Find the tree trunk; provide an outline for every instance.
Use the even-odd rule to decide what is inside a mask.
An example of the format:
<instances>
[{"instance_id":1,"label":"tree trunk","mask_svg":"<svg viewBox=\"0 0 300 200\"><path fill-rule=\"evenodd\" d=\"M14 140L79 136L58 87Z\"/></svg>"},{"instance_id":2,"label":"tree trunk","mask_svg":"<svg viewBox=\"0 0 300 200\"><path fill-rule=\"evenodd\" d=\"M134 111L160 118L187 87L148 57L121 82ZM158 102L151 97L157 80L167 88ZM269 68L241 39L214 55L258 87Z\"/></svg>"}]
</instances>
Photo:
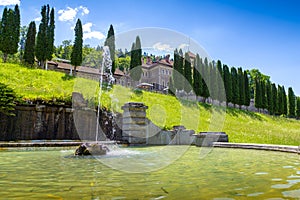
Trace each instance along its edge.
<instances>
[{"instance_id":1,"label":"tree trunk","mask_svg":"<svg viewBox=\"0 0 300 200\"><path fill-rule=\"evenodd\" d=\"M4 53L3 56L3 62L6 63L7 61L8 54L6 53Z\"/></svg>"},{"instance_id":2,"label":"tree trunk","mask_svg":"<svg viewBox=\"0 0 300 200\"><path fill-rule=\"evenodd\" d=\"M77 66L74 66L74 70L73 73L75 77L77 75L76 70ZM71 67L72 67L72 66L71 65Z\"/></svg>"}]
</instances>

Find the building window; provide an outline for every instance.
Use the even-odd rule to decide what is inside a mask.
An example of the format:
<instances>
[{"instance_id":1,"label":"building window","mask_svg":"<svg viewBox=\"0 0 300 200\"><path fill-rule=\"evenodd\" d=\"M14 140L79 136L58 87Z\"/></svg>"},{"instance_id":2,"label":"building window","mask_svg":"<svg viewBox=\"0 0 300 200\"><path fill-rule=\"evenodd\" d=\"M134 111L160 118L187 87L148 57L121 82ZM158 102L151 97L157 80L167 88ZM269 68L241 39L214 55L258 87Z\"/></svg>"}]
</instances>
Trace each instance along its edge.
<instances>
[{"instance_id":1,"label":"building window","mask_svg":"<svg viewBox=\"0 0 300 200\"><path fill-rule=\"evenodd\" d=\"M162 71L162 74L164 74L164 68Z\"/></svg>"},{"instance_id":2,"label":"building window","mask_svg":"<svg viewBox=\"0 0 300 200\"><path fill-rule=\"evenodd\" d=\"M146 77L148 77L148 73L146 71Z\"/></svg>"}]
</instances>

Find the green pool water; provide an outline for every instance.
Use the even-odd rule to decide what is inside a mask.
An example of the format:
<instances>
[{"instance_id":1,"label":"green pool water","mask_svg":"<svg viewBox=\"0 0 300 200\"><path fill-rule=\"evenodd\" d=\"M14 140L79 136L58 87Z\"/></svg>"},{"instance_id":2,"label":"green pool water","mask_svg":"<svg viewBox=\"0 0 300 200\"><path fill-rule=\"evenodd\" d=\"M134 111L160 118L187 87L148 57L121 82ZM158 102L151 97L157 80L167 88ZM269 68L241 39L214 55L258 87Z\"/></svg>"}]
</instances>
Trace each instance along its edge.
<instances>
[{"instance_id":1,"label":"green pool water","mask_svg":"<svg viewBox=\"0 0 300 200\"><path fill-rule=\"evenodd\" d=\"M265 151L215 148L204 157L199 154L201 148L192 146L188 148L180 146L173 146L167 150L176 152L181 148L185 149L185 153L180 158L161 168L153 171L150 170L138 173L130 173L120 170L120 168L139 167L139 162L145 163L150 168L160 162L164 163L167 158L156 153L164 147L128 148L123 148L117 153L113 153L103 157L76 157L72 156L74 149L36 149L24 150L20 149L0 150L0 199L213 199L217 200L226 199L300 199L300 157L296 154ZM109 167L110 163L118 165L117 169Z\"/></svg>"}]
</instances>

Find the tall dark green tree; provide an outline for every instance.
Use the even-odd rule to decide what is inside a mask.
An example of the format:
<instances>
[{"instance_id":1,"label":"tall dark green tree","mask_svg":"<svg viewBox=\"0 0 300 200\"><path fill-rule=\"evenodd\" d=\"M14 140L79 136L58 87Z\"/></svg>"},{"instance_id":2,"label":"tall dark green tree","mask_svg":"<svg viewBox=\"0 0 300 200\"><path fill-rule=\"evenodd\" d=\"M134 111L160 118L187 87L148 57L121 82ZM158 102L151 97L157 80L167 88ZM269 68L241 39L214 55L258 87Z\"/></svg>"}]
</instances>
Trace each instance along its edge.
<instances>
[{"instance_id":1,"label":"tall dark green tree","mask_svg":"<svg viewBox=\"0 0 300 200\"><path fill-rule=\"evenodd\" d=\"M184 88L185 92L187 92L187 93L191 91L192 87L191 87L193 83L192 82L192 74L191 65L191 61L190 57L188 53L185 53L184 64L184 75L185 79Z\"/></svg>"},{"instance_id":2,"label":"tall dark green tree","mask_svg":"<svg viewBox=\"0 0 300 200\"><path fill-rule=\"evenodd\" d=\"M244 74L244 86L245 90L244 88L245 96L244 94L245 99L244 100L244 104L242 104L248 107L250 104L251 98L250 89L249 80L248 73L245 69Z\"/></svg>"},{"instance_id":3,"label":"tall dark green tree","mask_svg":"<svg viewBox=\"0 0 300 200\"><path fill-rule=\"evenodd\" d=\"M288 91L288 117L295 117L296 105L295 106L296 102L296 97L291 86L290 88L289 86Z\"/></svg>"},{"instance_id":4,"label":"tall dark green tree","mask_svg":"<svg viewBox=\"0 0 300 200\"><path fill-rule=\"evenodd\" d=\"M178 56L178 71L180 75L180 80L179 82L180 84L178 89L181 90L185 89L184 88L184 56L182 50L183 49L179 49Z\"/></svg>"},{"instance_id":5,"label":"tall dark green tree","mask_svg":"<svg viewBox=\"0 0 300 200\"><path fill-rule=\"evenodd\" d=\"M262 94L261 85L261 81L257 79L255 81L255 87L254 96L255 106L259 111L261 107L262 109Z\"/></svg>"},{"instance_id":6,"label":"tall dark green tree","mask_svg":"<svg viewBox=\"0 0 300 200\"><path fill-rule=\"evenodd\" d=\"M74 30L75 32L75 38L73 47L71 57L71 63L74 67L74 74L76 77L76 67L81 65L82 61L82 53L83 39L83 35L82 24L80 19L78 19Z\"/></svg>"},{"instance_id":7,"label":"tall dark green tree","mask_svg":"<svg viewBox=\"0 0 300 200\"><path fill-rule=\"evenodd\" d=\"M39 62L40 67L45 68L46 61L51 59L54 51L54 31L55 27L54 16L54 9L52 8L50 14L50 9L49 5L43 5L41 9L41 14L42 18L40 23L38 32L36 40L36 51L35 53L37 58Z\"/></svg>"},{"instance_id":8,"label":"tall dark green tree","mask_svg":"<svg viewBox=\"0 0 300 200\"><path fill-rule=\"evenodd\" d=\"M241 106L245 104L245 86L244 75L243 71L241 67L239 67L238 70L238 83L239 91L238 104L240 107L241 109Z\"/></svg>"},{"instance_id":9,"label":"tall dark green tree","mask_svg":"<svg viewBox=\"0 0 300 200\"><path fill-rule=\"evenodd\" d=\"M297 97L296 100L296 116L298 120L300 117L300 97Z\"/></svg>"},{"instance_id":10,"label":"tall dark green tree","mask_svg":"<svg viewBox=\"0 0 300 200\"><path fill-rule=\"evenodd\" d=\"M135 44L134 42L132 46L131 57L131 63L130 70L131 68L130 74L131 78L136 81L139 81L141 77L142 71L142 66L141 68L142 62L142 55L141 42L139 36L137 36L136 39Z\"/></svg>"},{"instance_id":11,"label":"tall dark green tree","mask_svg":"<svg viewBox=\"0 0 300 200\"><path fill-rule=\"evenodd\" d=\"M210 95L210 93L209 88L208 90L210 76L209 75L209 66L207 57L205 57L204 60L202 67L201 73L202 77L203 94L202 95L204 99L203 98L204 103L205 103L207 99Z\"/></svg>"},{"instance_id":12,"label":"tall dark green tree","mask_svg":"<svg viewBox=\"0 0 300 200\"><path fill-rule=\"evenodd\" d=\"M220 60L218 60L216 66L216 89L217 99L220 103L226 101L225 93L227 92L223 91L222 92L223 88L225 91L224 79L223 75L223 71L222 64Z\"/></svg>"},{"instance_id":13,"label":"tall dark green tree","mask_svg":"<svg viewBox=\"0 0 300 200\"><path fill-rule=\"evenodd\" d=\"M284 86L282 86L283 98L283 114L286 115L287 115L287 106L288 108L287 103L287 97L286 92Z\"/></svg>"},{"instance_id":14,"label":"tall dark green tree","mask_svg":"<svg viewBox=\"0 0 300 200\"><path fill-rule=\"evenodd\" d=\"M201 96L203 92L202 83L202 77L200 72L202 63L202 61L198 53L196 56L194 67L193 74L193 85L194 91L197 96Z\"/></svg>"},{"instance_id":15,"label":"tall dark green tree","mask_svg":"<svg viewBox=\"0 0 300 200\"><path fill-rule=\"evenodd\" d=\"M16 5L14 9L15 10L11 9L4 8L4 9L1 22L0 31L0 49L3 53L3 61L6 62L9 54L14 54L18 52L18 45L20 38L20 13L18 5Z\"/></svg>"},{"instance_id":16,"label":"tall dark green tree","mask_svg":"<svg viewBox=\"0 0 300 200\"><path fill-rule=\"evenodd\" d=\"M172 76L170 76L168 86L168 93L174 96L176 93L176 88L174 86L174 81Z\"/></svg>"},{"instance_id":17,"label":"tall dark green tree","mask_svg":"<svg viewBox=\"0 0 300 200\"><path fill-rule=\"evenodd\" d=\"M273 109L272 111L273 105L272 92L272 88L271 83L268 79L268 81L266 81L266 89L267 105L267 110L268 110L271 115L273 111Z\"/></svg>"},{"instance_id":18,"label":"tall dark green tree","mask_svg":"<svg viewBox=\"0 0 300 200\"><path fill-rule=\"evenodd\" d=\"M261 107L262 109L266 109L267 107L267 102L266 91L266 87L265 82L264 80L260 80L260 83L261 87L260 85L261 91Z\"/></svg>"},{"instance_id":19,"label":"tall dark green tree","mask_svg":"<svg viewBox=\"0 0 300 200\"><path fill-rule=\"evenodd\" d=\"M181 59L179 53L177 49L175 49L174 54L174 61L173 65L174 69L172 74L174 83L174 88L175 86L176 90L182 90L183 88L183 76L182 72Z\"/></svg>"},{"instance_id":20,"label":"tall dark green tree","mask_svg":"<svg viewBox=\"0 0 300 200\"><path fill-rule=\"evenodd\" d=\"M232 86L231 75L229 69L230 68L226 65L223 65L223 76L225 88L226 96L226 104L228 107L228 103L231 102L232 102Z\"/></svg>"},{"instance_id":21,"label":"tall dark green tree","mask_svg":"<svg viewBox=\"0 0 300 200\"><path fill-rule=\"evenodd\" d=\"M277 110L278 110L277 97L277 89L275 83L272 83L271 91L272 95L272 99L273 105L270 111L270 114L275 115Z\"/></svg>"},{"instance_id":22,"label":"tall dark green tree","mask_svg":"<svg viewBox=\"0 0 300 200\"><path fill-rule=\"evenodd\" d=\"M279 115L283 114L284 110L283 95L282 87L279 85L278 84L277 91L277 98L278 110L276 112L277 115Z\"/></svg>"},{"instance_id":23,"label":"tall dark green tree","mask_svg":"<svg viewBox=\"0 0 300 200\"><path fill-rule=\"evenodd\" d=\"M240 94L239 93L238 76L237 71L235 67L233 67L231 68L231 72L232 88L232 102L234 105L239 104L239 98Z\"/></svg>"},{"instance_id":24,"label":"tall dark green tree","mask_svg":"<svg viewBox=\"0 0 300 200\"><path fill-rule=\"evenodd\" d=\"M115 71L115 67L116 69L115 64L115 37L113 25L111 24L109 29L108 32L106 40L104 44L104 45L109 47L110 51L110 55L112 62L112 73L116 72Z\"/></svg>"},{"instance_id":25,"label":"tall dark green tree","mask_svg":"<svg viewBox=\"0 0 300 200\"><path fill-rule=\"evenodd\" d=\"M35 48L36 30L36 25L34 21L33 21L31 22L30 22L28 30L26 36L26 38L24 50L24 56L23 58L26 64L33 65L35 60L34 61L35 55Z\"/></svg>"}]
</instances>

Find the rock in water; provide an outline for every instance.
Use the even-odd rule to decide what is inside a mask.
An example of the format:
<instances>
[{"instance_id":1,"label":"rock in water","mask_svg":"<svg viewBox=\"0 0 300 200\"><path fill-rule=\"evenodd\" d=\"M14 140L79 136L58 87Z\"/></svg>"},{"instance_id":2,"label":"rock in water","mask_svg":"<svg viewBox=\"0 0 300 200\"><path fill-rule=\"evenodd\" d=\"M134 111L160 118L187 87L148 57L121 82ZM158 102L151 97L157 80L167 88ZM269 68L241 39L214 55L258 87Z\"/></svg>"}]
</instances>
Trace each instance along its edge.
<instances>
[{"instance_id":1,"label":"rock in water","mask_svg":"<svg viewBox=\"0 0 300 200\"><path fill-rule=\"evenodd\" d=\"M107 146L102 144L96 143L83 143L85 144L81 144L75 151L75 155L81 156L88 155L106 155L106 154L109 150Z\"/></svg>"}]
</instances>

